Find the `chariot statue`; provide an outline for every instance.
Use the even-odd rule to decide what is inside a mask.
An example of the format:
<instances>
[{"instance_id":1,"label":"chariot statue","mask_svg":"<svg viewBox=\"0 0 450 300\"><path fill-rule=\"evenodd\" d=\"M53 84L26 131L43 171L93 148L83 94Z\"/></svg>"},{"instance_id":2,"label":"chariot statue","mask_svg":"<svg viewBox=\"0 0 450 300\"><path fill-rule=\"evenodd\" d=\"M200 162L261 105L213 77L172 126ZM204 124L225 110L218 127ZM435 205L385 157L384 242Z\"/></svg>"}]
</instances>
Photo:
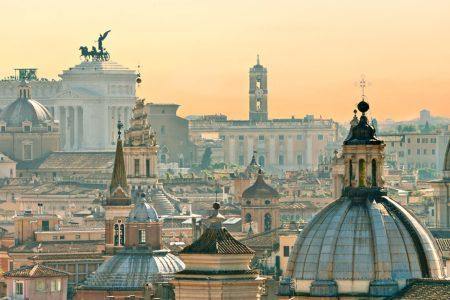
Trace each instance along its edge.
<instances>
[{"instance_id":1,"label":"chariot statue","mask_svg":"<svg viewBox=\"0 0 450 300\"><path fill-rule=\"evenodd\" d=\"M91 60L94 61L108 61L110 57L109 53L105 50L107 49L103 47L103 42L106 38L111 30L109 30L102 34L99 34L99 38L96 42L98 47L92 46L91 50L86 46L80 46L79 49L81 52L80 58L82 57L87 61Z\"/></svg>"}]
</instances>

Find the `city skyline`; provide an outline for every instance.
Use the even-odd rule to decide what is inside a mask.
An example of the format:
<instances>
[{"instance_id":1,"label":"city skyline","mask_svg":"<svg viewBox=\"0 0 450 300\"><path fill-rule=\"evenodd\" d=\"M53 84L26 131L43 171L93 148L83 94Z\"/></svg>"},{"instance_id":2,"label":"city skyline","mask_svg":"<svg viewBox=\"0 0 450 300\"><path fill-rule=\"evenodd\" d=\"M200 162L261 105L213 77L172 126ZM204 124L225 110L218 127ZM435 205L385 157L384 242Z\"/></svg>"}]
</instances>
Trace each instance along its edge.
<instances>
[{"instance_id":1,"label":"city skyline","mask_svg":"<svg viewBox=\"0 0 450 300\"><path fill-rule=\"evenodd\" d=\"M286 1L284 6L266 2L249 1L230 5L193 1L138 1L132 6L125 4L111 4L101 0L94 4L83 1L71 4L61 4L56 1L46 0L39 3L4 3L5 24L15 22L15 29L5 33L3 55L8 58L0 61L0 75L4 77L12 74L14 67L38 67L40 77L56 78L62 71L80 62L78 46L83 45L92 46L99 33L111 29L111 33L105 45L114 61L135 70L139 64L143 81L137 93L148 102L177 103L181 105L180 116L222 113L233 119L246 119L248 112L248 69L256 63L256 55L260 54L262 63L268 70L269 118L303 117L306 113L347 122L353 115L349 108L360 100L358 83L362 73L370 84L367 91L368 99L375 108L371 114L381 121L388 118L399 120L416 118L420 109L429 109L433 115L450 116L447 103L449 94L447 87L450 80L450 63L441 59L450 55L450 45L445 42L450 22L446 17L450 4L439 0L431 6L419 1L405 2L370 4L357 3L337 4L326 1L326 6ZM11 19L20 10L22 21ZM40 26L29 26L38 21Z\"/></svg>"}]
</instances>

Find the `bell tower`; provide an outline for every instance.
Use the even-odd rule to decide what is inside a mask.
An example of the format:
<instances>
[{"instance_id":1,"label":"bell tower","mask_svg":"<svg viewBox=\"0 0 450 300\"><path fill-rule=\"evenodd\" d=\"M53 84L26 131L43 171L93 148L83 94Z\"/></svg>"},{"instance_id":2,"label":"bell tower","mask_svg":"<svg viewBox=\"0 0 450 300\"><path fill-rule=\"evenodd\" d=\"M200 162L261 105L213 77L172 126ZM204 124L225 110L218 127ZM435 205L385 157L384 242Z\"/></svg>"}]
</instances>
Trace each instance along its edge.
<instances>
[{"instance_id":1,"label":"bell tower","mask_svg":"<svg viewBox=\"0 0 450 300\"><path fill-rule=\"evenodd\" d=\"M267 85L267 69L260 64L259 54L257 57L257 64L250 68L249 75L249 121L268 121L268 109L267 96L268 92Z\"/></svg>"}]
</instances>

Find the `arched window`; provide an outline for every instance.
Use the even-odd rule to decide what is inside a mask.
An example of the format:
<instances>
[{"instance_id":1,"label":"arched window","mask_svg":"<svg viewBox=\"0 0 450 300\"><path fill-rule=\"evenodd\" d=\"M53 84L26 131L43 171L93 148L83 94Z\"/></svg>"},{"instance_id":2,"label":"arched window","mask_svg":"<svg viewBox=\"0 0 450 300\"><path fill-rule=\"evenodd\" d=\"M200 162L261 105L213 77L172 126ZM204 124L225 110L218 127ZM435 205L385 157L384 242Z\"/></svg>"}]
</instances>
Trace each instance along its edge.
<instances>
[{"instance_id":1,"label":"arched window","mask_svg":"<svg viewBox=\"0 0 450 300\"><path fill-rule=\"evenodd\" d=\"M365 187L366 185L366 166L365 161L364 159L360 159L359 162L359 169L358 186L361 187Z\"/></svg>"},{"instance_id":2,"label":"arched window","mask_svg":"<svg viewBox=\"0 0 450 300\"><path fill-rule=\"evenodd\" d=\"M372 183L371 183L373 187L376 187L377 185L377 164L375 159L372 159L371 168L372 168L371 173L371 179Z\"/></svg>"},{"instance_id":3,"label":"arched window","mask_svg":"<svg viewBox=\"0 0 450 300\"><path fill-rule=\"evenodd\" d=\"M141 244L145 244L146 242L146 231L144 230L139 230L139 243Z\"/></svg>"},{"instance_id":4,"label":"arched window","mask_svg":"<svg viewBox=\"0 0 450 300\"><path fill-rule=\"evenodd\" d=\"M264 217L264 231L268 231L272 229L272 218L270 214L271 213L266 213Z\"/></svg>"},{"instance_id":5,"label":"arched window","mask_svg":"<svg viewBox=\"0 0 450 300\"><path fill-rule=\"evenodd\" d=\"M350 188L352 186L353 174L353 169L352 160L349 160L349 184Z\"/></svg>"},{"instance_id":6,"label":"arched window","mask_svg":"<svg viewBox=\"0 0 450 300\"><path fill-rule=\"evenodd\" d=\"M258 163L261 167L265 167L265 157L261 155L260 157L259 155L258 162Z\"/></svg>"},{"instance_id":7,"label":"arched window","mask_svg":"<svg viewBox=\"0 0 450 300\"><path fill-rule=\"evenodd\" d=\"M124 225L121 220L118 220L117 223L114 224L114 245L117 246L122 246L124 245L125 233L125 229Z\"/></svg>"},{"instance_id":8,"label":"arched window","mask_svg":"<svg viewBox=\"0 0 450 300\"><path fill-rule=\"evenodd\" d=\"M252 222L252 217L250 213L247 213L245 216L245 222L248 223Z\"/></svg>"},{"instance_id":9,"label":"arched window","mask_svg":"<svg viewBox=\"0 0 450 300\"><path fill-rule=\"evenodd\" d=\"M162 163L166 163L166 154L161 154L160 158L160 162Z\"/></svg>"}]
</instances>

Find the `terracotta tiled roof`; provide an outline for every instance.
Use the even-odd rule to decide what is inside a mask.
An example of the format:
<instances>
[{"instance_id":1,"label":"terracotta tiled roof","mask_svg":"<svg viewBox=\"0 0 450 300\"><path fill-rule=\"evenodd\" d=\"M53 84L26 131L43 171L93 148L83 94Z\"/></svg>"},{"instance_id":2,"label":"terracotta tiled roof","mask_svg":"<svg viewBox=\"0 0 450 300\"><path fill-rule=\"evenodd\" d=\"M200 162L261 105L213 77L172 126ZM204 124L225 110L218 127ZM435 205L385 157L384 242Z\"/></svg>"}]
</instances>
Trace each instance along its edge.
<instances>
[{"instance_id":1,"label":"terracotta tiled roof","mask_svg":"<svg viewBox=\"0 0 450 300\"><path fill-rule=\"evenodd\" d=\"M418 300L416 299L425 300L450 299L450 280L419 279L414 279L412 280L408 280L405 288L404 288L394 296L387 299Z\"/></svg>"},{"instance_id":2,"label":"terracotta tiled roof","mask_svg":"<svg viewBox=\"0 0 450 300\"><path fill-rule=\"evenodd\" d=\"M5 277L26 277L30 278L47 277L56 277L69 276L69 273L58 270L44 266L45 265L35 264L37 265L25 266L21 267L17 269L7 272L3 273Z\"/></svg>"},{"instance_id":3,"label":"terracotta tiled roof","mask_svg":"<svg viewBox=\"0 0 450 300\"><path fill-rule=\"evenodd\" d=\"M40 242L30 241L17 246L15 246L9 249L9 252L14 253L34 253L38 254L45 253L59 254L64 253L93 253L100 252L99 248L101 248L104 244L104 242L98 241L79 241L75 242L69 241L62 242L58 241Z\"/></svg>"},{"instance_id":4,"label":"terracotta tiled roof","mask_svg":"<svg viewBox=\"0 0 450 300\"><path fill-rule=\"evenodd\" d=\"M264 177L262 173L260 173L257 178L254 184L245 190L242 195L242 198L280 198L280 196L278 192L264 181Z\"/></svg>"},{"instance_id":5,"label":"terracotta tiled roof","mask_svg":"<svg viewBox=\"0 0 450 300\"><path fill-rule=\"evenodd\" d=\"M207 228L203 234L195 242L188 246L183 249L180 253L194 254L252 254L255 252L245 245L238 241L224 228Z\"/></svg>"}]
</instances>

